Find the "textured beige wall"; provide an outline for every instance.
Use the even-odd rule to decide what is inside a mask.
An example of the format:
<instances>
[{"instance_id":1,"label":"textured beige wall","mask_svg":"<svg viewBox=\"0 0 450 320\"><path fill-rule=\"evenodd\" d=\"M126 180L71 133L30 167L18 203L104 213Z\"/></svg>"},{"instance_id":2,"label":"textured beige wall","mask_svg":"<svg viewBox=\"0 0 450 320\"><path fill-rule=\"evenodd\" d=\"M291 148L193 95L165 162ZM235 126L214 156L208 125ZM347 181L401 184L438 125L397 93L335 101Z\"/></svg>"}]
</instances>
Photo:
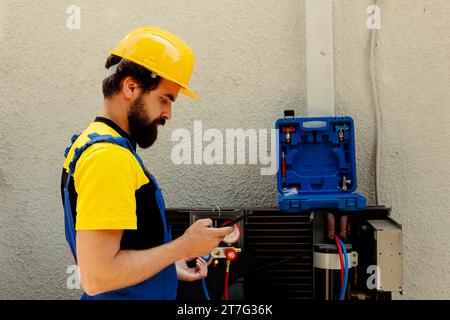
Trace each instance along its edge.
<instances>
[{"instance_id":1,"label":"textured beige wall","mask_svg":"<svg viewBox=\"0 0 450 320\"><path fill-rule=\"evenodd\" d=\"M168 207L252 206L275 206L276 186L274 176L261 176L259 165L177 166L170 161L172 131L177 128L193 129L193 120L202 120L204 129L216 128L224 132L226 128L271 128L285 107L295 107L298 115L306 115L305 87L304 4L302 0L188 1L112 1L2 1L0 7L0 94L0 298L77 298L80 291L66 289L66 268L71 264L64 239L59 180L64 150L72 134L81 130L95 117L102 103L100 82L105 75L103 65L107 51L130 30L139 25L150 24L162 26L183 37L196 50L198 63L191 84L202 93L204 99L194 104L184 98L178 100L173 111L173 119L164 127L155 146L140 153L163 187ZM381 191L381 202L392 207L392 216L404 225L405 293L405 299L450 298L450 254L446 235L449 227L450 178L448 141L450 113L450 69L448 53L450 49L450 2L446 0L396 0L379 2L382 9L382 29L378 36L377 59L378 80L383 117ZM369 31L366 26L368 0L335 0L335 48L336 110L354 117L358 127L357 143L359 191L373 198L374 118L368 72ZM67 7L73 3L81 8L81 30L70 30L66 27Z\"/></svg>"}]
</instances>

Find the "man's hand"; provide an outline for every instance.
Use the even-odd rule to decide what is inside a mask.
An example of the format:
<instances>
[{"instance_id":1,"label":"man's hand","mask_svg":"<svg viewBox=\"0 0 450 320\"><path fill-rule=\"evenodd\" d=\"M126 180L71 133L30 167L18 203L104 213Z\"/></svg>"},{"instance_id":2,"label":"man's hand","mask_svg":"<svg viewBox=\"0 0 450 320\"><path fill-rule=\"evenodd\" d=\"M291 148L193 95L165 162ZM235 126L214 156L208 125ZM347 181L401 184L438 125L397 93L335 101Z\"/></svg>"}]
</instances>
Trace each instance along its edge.
<instances>
[{"instance_id":1,"label":"man's hand","mask_svg":"<svg viewBox=\"0 0 450 320\"><path fill-rule=\"evenodd\" d=\"M186 252L188 256L195 257L200 256L204 256L210 253L213 249L217 247L222 240L229 234L233 231L233 227L212 228L212 223L213 223L211 219L200 219L191 225L180 238L186 243L188 244L189 252Z\"/></svg>"},{"instance_id":2,"label":"man's hand","mask_svg":"<svg viewBox=\"0 0 450 320\"><path fill-rule=\"evenodd\" d=\"M206 277L208 272L208 265L211 263L212 259L207 262L200 257L199 258L192 258L182 259L176 262L176 267L178 278L178 280L183 281L193 281L200 280ZM197 259L195 267L189 268L186 262L190 261L196 259Z\"/></svg>"}]
</instances>

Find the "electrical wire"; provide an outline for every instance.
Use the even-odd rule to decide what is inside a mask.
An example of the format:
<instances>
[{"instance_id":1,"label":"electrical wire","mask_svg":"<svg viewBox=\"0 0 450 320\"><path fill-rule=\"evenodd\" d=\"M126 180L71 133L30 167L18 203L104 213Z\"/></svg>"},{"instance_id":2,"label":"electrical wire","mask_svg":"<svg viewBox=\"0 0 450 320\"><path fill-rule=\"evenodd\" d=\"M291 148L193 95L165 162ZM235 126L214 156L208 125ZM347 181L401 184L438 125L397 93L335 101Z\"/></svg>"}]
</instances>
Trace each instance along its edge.
<instances>
[{"instance_id":1,"label":"electrical wire","mask_svg":"<svg viewBox=\"0 0 450 320\"><path fill-rule=\"evenodd\" d=\"M379 206L380 194L379 182L380 168L381 146L381 111L378 90L376 80L375 51L376 47L376 38L377 30L375 27L371 32L370 50L369 59L369 69L371 81L373 101L374 106L375 110L376 122L376 139L375 172L375 204ZM378 5L378 0L374 0L374 5Z\"/></svg>"},{"instance_id":2,"label":"electrical wire","mask_svg":"<svg viewBox=\"0 0 450 320\"><path fill-rule=\"evenodd\" d=\"M343 285L344 287L345 268L343 254L339 238L335 234L335 239L338 252L340 261L341 273L340 289L342 292Z\"/></svg>"},{"instance_id":3,"label":"electrical wire","mask_svg":"<svg viewBox=\"0 0 450 320\"><path fill-rule=\"evenodd\" d=\"M202 287L206 300L211 300L211 299L208 292L206 284L206 281L204 277L202 280Z\"/></svg>"},{"instance_id":4,"label":"electrical wire","mask_svg":"<svg viewBox=\"0 0 450 320\"><path fill-rule=\"evenodd\" d=\"M344 281L344 285L341 291L340 296L340 300L344 300L345 295L347 287L348 278L349 270L349 264L348 257L345 245L342 241L342 240L339 239L340 244L343 252L345 265L345 272Z\"/></svg>"}]
</instances>

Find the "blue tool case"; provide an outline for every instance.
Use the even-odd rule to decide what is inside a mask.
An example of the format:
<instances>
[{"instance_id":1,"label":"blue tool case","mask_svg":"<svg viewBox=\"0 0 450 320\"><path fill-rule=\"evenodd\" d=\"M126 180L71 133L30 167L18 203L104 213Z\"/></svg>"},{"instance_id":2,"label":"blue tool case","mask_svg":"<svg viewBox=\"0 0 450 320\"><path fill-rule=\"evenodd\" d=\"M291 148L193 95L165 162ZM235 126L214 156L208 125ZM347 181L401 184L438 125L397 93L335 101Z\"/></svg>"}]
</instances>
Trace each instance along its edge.
<instances>
[{"instance_id":1,"label":"blue tool case","mask_svg":"<svg viewBox=\"0 0 450 320\"><path fill-rule=\"evenodd\" d=\"M295 212L319 209L335 209L343 211L357 211L365 208L367 200L364 196L355 193L357 187L354 126L353 118L347 117L294 118L292 113L285 112L285 118L276 120L276 129L278 129L278 168L277 175L278 201L281 212ZM286 116L291 113L291 117Z\"/></svg>"}]
</instances>

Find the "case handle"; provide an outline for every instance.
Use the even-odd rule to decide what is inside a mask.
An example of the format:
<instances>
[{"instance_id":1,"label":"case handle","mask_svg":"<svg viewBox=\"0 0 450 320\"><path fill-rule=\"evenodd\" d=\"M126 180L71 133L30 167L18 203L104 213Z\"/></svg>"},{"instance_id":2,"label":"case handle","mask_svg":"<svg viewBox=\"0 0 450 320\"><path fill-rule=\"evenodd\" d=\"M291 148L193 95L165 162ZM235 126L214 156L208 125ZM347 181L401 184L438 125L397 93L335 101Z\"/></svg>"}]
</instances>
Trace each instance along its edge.
<instances>
[{"instance_id":1,"label":"case handle","mask_svg":"<svg viewBox=\"0 0 450 320\"><path fill-rule=\"evenodd\" d=\"M303 129L310 130L324 130L328 129L329 125L330 124L326 121L322 120L306 120L301 122L301 126Z\"/></svg>"}]
</instances>

